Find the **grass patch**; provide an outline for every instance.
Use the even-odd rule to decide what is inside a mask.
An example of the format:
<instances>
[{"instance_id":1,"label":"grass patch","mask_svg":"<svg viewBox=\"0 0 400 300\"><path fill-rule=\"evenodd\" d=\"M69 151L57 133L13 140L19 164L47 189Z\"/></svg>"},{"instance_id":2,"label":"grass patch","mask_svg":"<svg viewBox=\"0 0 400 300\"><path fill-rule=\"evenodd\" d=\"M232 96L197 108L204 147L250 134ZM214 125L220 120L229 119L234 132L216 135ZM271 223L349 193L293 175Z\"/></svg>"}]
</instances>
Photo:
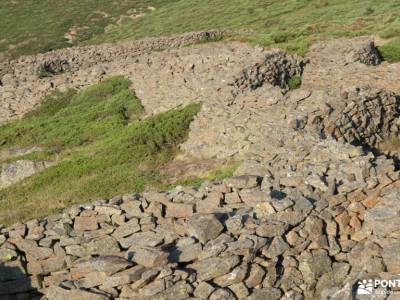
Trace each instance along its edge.
<instances>
[{"instance_id":1,"label":"grass patch","mask_svg":"<svg viewBox=\"0 0 400 300\"><path fill-rule=\"evenodd\" d=\"M192 178L181 180L180 180L172 185L167 185L166 184L165 189L169 189L177 185L189 186L196 187L200 187L203 182L206 181L222 180L226 178L232 177L237 168L238 168L239 164L238 162L232 162L225 165L219 167L197 178Z\"/></svg>"},{"instance_id":2,"label":"grass patch","mask_svg":"<svg viewBox=\"0 0 400 300\"><path fill-rule=\"evenodd\" d=\"M244 29L248 32L236 38L267 46L271 45L286 49L303 55L310 45L317 40L348 36L372 34L387 38L398 37L400 33L400 4L398 0L377 1L371 0L272 0L268 1L254 0L130 0L114 2L107 0L65 0L61 1L45 0L16 0L12 1L0 1L0 51L8 57L17 57L23 54L31 54L74 45L88 44L161 36L214 28L239 30ZM72 28L77 28L76 40L71 44L67 42L63 35ZM134 15L134 9L145 12L144 16L137 18L125 17L123 22L119 22L121 16ZM155 7L154 11L147 9L148 5Z\"/></svg>"},{"instance_id":3,"label":"grass patch","mask_svg":"<svg viewBox=\"0 0 400 300\"><path fill-rule=\"evenodd\" d=\"M297 89L301 87L302 80L300 76L296 75L292 77L288 80L288 86L290 90L292 90Z\"/></svg>"},{"instance_id":4,"label":"grass patch","mask_svg":"<svg viewBox=\"0 0 400 300\"><path fill-rule=\"evenodd\" d=\"M120 194L141 191L148 186L161 187L163 178L158 171L163 165L171 160L177 152L177 146L187 138L189 126L194 116L200 110L200 104L192 104L180 109L175 109L143 120L143 108L133 92L128 89L130 82L122 77L114 77L78 93L71 92L55 95L47 99L40 108L20 120L0 128L0 139L2 148L17 146L39 145L53 149L50 153L41 154L37 153L28 154L28 157L53 158L57 155L58 163L42 172L24 180L20 183L0 191L0 223L9 223L47 215L56 210L74 203L88 202L99 198L110 197ZM56 99L55 106L50 106L52 100Z\"/></svg>"},{"instance_id":5,"label":"grass patch","mask_svg":"<svg viewBox=\"0 0 400 300\"><path fill-rule=\"evenodd\" d=\"M389 62L396 62L400 61L400 37L398 37L391 41L378 48L381 53L384 59L385 60Z\"/></svg>"},{"instance_id":6,"label":"grass patch","mask_svg":"<svg viewBox=\"0 0 400 300\"><path fill-rule=\"evenodd\" d=\"M131 20L124 24L110 28L103 34L92 37L91 43L115 41L123 39L137 39L150 36L160 36L214 28L220 28L237 30L246 29L248 33L236 37L242 40L249 41L268 46L271 45L283 48L289 51L304 54L310 45L317 40L348 36L371 34L380 35L384 37L399 35L400 29L400 3L395 0L390 0L378 3L372 0L337 0L333 1L309 0L298 0L266 1L256 0L252 1L234 0L180 0L178 1L163 1L158 9L139 19Z\"/></svg>"},{"instance_id":7,"label":"grass patch","mask_svg":"<svg viewBox=\"0 0 400 300\"><path fill-rule=\"evenodd\" d=\"M14 58L21 55L45 52L54 49L73 46L78 44L104 32L104 28L110 24L116 24L122 15L131 16L142 12L149 13L148 6L159 6L160 0L135 0L119 1L101 0L9 0L0 1L0 53L3 52L8 57ZM71 44L64 36L68 32L75 36L74 40Z\"/></svg>"}]
</instances>

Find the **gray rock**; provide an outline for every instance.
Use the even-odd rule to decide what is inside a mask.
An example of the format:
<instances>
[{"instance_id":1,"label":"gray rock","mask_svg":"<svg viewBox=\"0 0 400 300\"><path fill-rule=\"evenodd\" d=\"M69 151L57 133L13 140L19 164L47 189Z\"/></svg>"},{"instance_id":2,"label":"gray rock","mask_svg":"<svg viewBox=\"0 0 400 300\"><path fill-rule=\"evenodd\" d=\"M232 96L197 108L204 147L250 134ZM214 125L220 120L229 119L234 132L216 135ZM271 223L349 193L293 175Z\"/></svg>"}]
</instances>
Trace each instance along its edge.
<instances>
[{"instance_id":1,"label":"gray rock","mask_svg":"<svg viewBox=\"0 0 400 300\"><path fill-rule=\"evenodd\" d=\"M89 292L87 291L75 289L69 290L58 287L53 286L53 287L48 288L45 293L45 294L48 299L61 300L77 299L86 300L107 300L111 298L105 296L94 293Z\"/></svg>"},{"instance_id":2,"label":"gray rock","mask_svg":"<svg viewBox=\"0 0 400 300\"><path fill-rule=\"evenodd\" d=\"M199 256L202 250L202 248L201 244L197 243L195 244L185 245L176 247L170 252L169 261L174 262L190 262L196 260Z\"/></svg>"},{"instance_id":3,"label":"gray rock","mask_svg":"<svg viewBox=\"0 0 400 300\"><path fill-rule=\"evenodd\" d=\"M234 300L235 298L233 294L229 289L224 288L221 288L217 289L211 294L209 299L212 300Z\"/></svg>"},{"instance_id":4,"label":"gray rock","mask_svg":"<svg viewBox=\"0 0 400 300\"><path fill-rule=\"evenodd\" d=\"M214 287L206 282L203 281L199 283L199 284L194 291L194 296L201 299L206 299L212 294L215 289Z\"/></svg>"},{"instance_id":5,"label":"gray rock","mask_svg":"<svg viewBox=\"0 0 400 300\"><path fill-rule=\"evenodd\" d=\"M75 261L71 269L71 273L74 273L84 275L88 273L97 271L98 272L103 272L110 276L116 273L121 270L125 269L128 267L132 266L132 263L125 259L121 257L117 256L100 256L98 257L86 258Z\"/></svg>"},{"instance_id":6,"label":"gray rock","mask_svg":"<svg viewBox=\"0 0 400 300\"><path fill-rule=\"evenodd\" d=\"M140 226L138 223L138 219L132 218L134 219L132 219L118 227L114 232L113 235L116 239L120 239L128 236L138 231L140 231Z\"/></svg>"},{"instance_id":7,"label":"gray rock","mask_svg":"<svg viewBox=\"0 0 400 300\"><path fill-rule=\"evenodd\" d=\"M226 274L230 272L235 266L239 264L240 260L238 256L230 256L228 257L213 257L199 261L198 261L193 264L189 265L190 268L196 270L198 279L203 281L207 281Z\"/></svg>"},{"instance_id":8,"label":"gray rock","mask_svg":"<svg viewBox=\"0 0 400 300\"><path fill-rule=\"evenodd\" d=\"M226 274L216 278L214 278L213 282L219 286L222 287L226 287L243 281L247 274L247 264L242 264L235 268L230 272Z\"/></svg>"},{"instance_id":9,"label":"gray rock","mask_svg":"<svg viewBox=\"0 0 400 300\"><path fill-rule=\"evenodd\" d=\"M139 232L135 233L128 237L119 239L118 240L122 248L126 249L132 246L137 247L141 246L146 247L154 247L161 244L164 240L163 236L161 234L150 231L146 231L148 232Z\"/></svg>"},{"instance_id":10,"label":"gray rock","mask_svg":"<svg viewBox=\"0 0 400 300\"><path fill-rule=\"evenodd\" d=\"M325 250L316 250L311 253L309 252L303 252L301 255L299 260L300 262L299 268L303 275L304 281L312 281L321 276L322 274L330 272L332 269L332 264L331 260L327 254Z\"/></svg>"},{"instance_id":11,"label":"gray rock","mask_svg":"<svg viewBox=\"0 0 400 300\"><path fill-rule=\"evenodd\" d=\"M220 221L213 215L195 215L187 220L187 230L189 234L197 238L201 243L205 243L210 240L217 238L222 231L223 231L224 227Z\"/></svg>"},{"instance_id":12,"label":"gray rock","mask_svg":"<svg viewBox=\"0 0 400 300\"><path fill-rule=\"evenodd\" d=\"M224 181L226 185L236 189L246 189L253 188L257 186L258 186L258 178L260 177L253 175L241 175L243 176L232 177Z\"/></svg>"},{"instance_id":13,"label":"gray rock","mask_svg":"<svg viewBox=\"0 0 400 300\"><path fill-rule=\"evenodd\" d=\"M167 264L168 262L168 253L154 248L146 247L137 247L139 248L135 248L132 254L132 260L136 263L138 264L149 268L159 266L163 266ZM131 251L127 254L130 255Z\"/></svg>"},{"instance_id":14,"label":"gray rock","mask_svg":"<svg viewBox=\"0 0 400 300\"><path fill-rule=\"evenodd\" d=\"M274 258L278 256L283 254L284 252L290 248L288 244L284 241L282 237L279 236L274 238L273 239L268 249L263 251L263 254L267 256L267 257Z\"/></svg>"},{"instance_id":15,"label":"gray rock","mask_svg":"<svg viewBox=\"0 0 400 300\"><path fill-rule=\"evenodd\" d=\"M282 293L279 289L275 288L264 288L259 290L255 289L250 295L247 299L250 300L266 300L264 299L272 300L276 300L280 298L282 294Z\"/></svg>"}]
</instances>

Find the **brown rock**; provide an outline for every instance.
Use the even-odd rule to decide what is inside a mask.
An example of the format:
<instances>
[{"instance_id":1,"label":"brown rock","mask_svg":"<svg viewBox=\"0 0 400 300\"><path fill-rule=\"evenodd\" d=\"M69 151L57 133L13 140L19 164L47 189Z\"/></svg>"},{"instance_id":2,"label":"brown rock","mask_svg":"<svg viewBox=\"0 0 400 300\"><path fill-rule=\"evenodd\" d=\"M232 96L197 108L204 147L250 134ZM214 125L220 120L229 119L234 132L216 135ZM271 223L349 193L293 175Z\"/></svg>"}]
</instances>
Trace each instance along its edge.
<instances>
[{"instance_id":1,"label":"brown rock","mask_svg":"<svg viewBox=\"0 0 400 300\"><path fill-rule=\"evenodd\" d=\"M257 286L262 282L266 272L265 273L264 269L257 264L251 264L249 274L245 281L246 286L249 288L253 288Z\"/></svg>"},{"instance_id":2,"label":"brown rock","mask_svg":"<svg viewBox=\"0 0 400 300\"><path fill-rule=\"evenodd\" d=\"M169 203L166 210L166 217L171 218L185 218L189 217L193 215L193 205L191 204L173 203Z\"/></svg>"},{"instance_id":3,"label":"brown rock","mask_svg":"<svg viewBox=\"0 0 400 300\"><path fill-rule=\"evenodd\" d=\"M217 208L221 206L222 201L223 197L222 193L214 192L210 192L205 199L197 201L196 207L196 211L199 213L207 214L209 213L213 213L216 209Z\"/></svg>"},{"instance_id":4,"label":"brown rock","mask_svg":"<svg viewBox=\"0 0 400 300\"><path fill-rule=\"evenodd\" d=\"M206 243L206 242L219 236L219 234L223 231L224 227L218 219L213 215L194 215L189 219L187 223L187 227L188 233L197 238L198 238L201 243Z\"/></svg>"},{"instance_id":5,"label":"brown rock","mask_svg":"<svg viewBox=\"0 0 400 300\"><path fill-rule=\"evenodd\" d=\"M71 273L74 278L82 278L85 274L96 271L105 273L109 276L115 273L128 267L132 266L132 263L128 261L122 257L116 256L98 256L100 257L95 257L80 259L75 261L71 269Z\"/></svg>"},{"instance_id":6,"label":"brown rock","mask_svg":"<svg viewBox=\"0 0 400 300\"><path fill-rule=\"evenodd\" d=\"M87 300L107 300L111 298L105 296L93 293L87 291L74 289L72 290L68 290L58 287L53 286L47 289L46 288L45 294L48 299L57 300L68 300L72 299Z\"/></svg>"},{"instance_id":7,"label":"brown rock","mask_svg":"<svg viewBox=\"0 0 400 300\"><path fill-rule=\"evenodd\" d=\"M230 256L228 257L214 257L195 262L194 264L189 265L189 267L197 271L197 276L198 280L207 281L212 279L226 274L232 270L235 266L239 264L240 260L238 256Z\"/></svg>"},{"instance_id":8,"label":"brown rock","mask_svg":"<svg viewBox=\"0 0 400 300\"><path fill-rule=\"evenodd\" d=\"M126 270L121 271L112 275L111 277L107 277L100 288L104 289L106 288L110 288L124 285L132 283L140 279L142 274L146 269L145 267L138 265L135 266Z\"/></svg>"},{"instance_id":9,"label":"brown rock","mask_svg":"<svg viewBox=\"0 0 400 300\"><path fill-rule=\"evenodd\" d=\"M80 231L90 230L94 230L98 229L98 224L95 216L79 216L75 218L74 223L74 229Z\"/></svg>"},{"instance_id":10,"label":"brown rock","mask_svg":"<svg viewBox=\"0 0 400 300\"><path fill-rule=\"evenodd\" d=\"M145 247L142 247L135 249L133 255L132 260L138 264L149 268L154 267L163 266L167 264L168 262L168 253L162 251L155 248Z\"/></svg>"},{"instance_id":11,"label":"brown rock","mask_svg":"<svg viewBox=\"0 0 400 300\"><path fill-rule=\"evenodd\" d=\"M201 299L208 299L209 296L214 292L215 288L206 282L205 281L201 281L194 291L194 296Z\"/></svg>"}]
</instances>

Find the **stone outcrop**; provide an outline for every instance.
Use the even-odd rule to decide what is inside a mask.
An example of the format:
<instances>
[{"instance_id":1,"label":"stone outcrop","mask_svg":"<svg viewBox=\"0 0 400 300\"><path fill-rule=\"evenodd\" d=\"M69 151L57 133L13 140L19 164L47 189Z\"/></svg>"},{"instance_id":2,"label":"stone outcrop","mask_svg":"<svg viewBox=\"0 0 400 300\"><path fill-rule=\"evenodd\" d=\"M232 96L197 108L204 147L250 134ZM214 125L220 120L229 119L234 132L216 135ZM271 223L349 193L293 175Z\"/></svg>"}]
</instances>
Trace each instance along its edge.
<instances>
[{"instance_id":1,"label":"stone outcrop","mask_svg":"<svg viewBox=\"0 0 400 300\"><path fill-rule=\"evenodd\" d=\"M205 182L198 188L180 187L164 192L148 191L142 194L130 194L68 208L59 214L3 228L0 232L0 295L6 297L57 299L322 299L352 299L359 280L372 278L399 279L400 213L400 175L395 160L368 150L379 147L382 140L399 136L399 86L400 65L383 63L372 41L365 37L330 41L313 46L305 60L278 50L263 49L235 42L207 44L144 54L140 43L98 46L57 51L8 63L1 87L3 120L11 119L31 109L43 95L55 88L81 88L112 75L121 74L131 79L136 93L149 115L195 101L203 101L203 108L193 121L188 139L180 148L188 157L242 161L234 176L223 181ZM302 76L302 88L289 91L287 82L294 76ZM172 39L162 39L166 45L187 45ZM43 78L37 72L37 66L44 66Z\"/></svg>"},{"instance_id":2,"label":"stone outcrop","mask_svg":"<svg viewBox=\"0 0 400 300\"><path fill-rule=\"evenodd\" d=\"M52 162L44 161L39 161L25 160L21 159L14 162L4 164L0 165L0 189L7 187L26 178L43 170L52 165Z\"/></svg>"},{"instance_id":3,"label":"stone outcrop","mask_svg":"<svg viewBox=\"0 0 400 300\"><path fill-rule=\"evenodd\" d=\"M38 104L41 98L55 89L77 88L78 89L86 87L99 81L106 76L121 74L129 77L137 58L153 51L165 49L178 48L205 41L221 39L228 32L219 30L188 33L179 36L143 39L139 41L74 48L62 49L34 56L25 56L13 61L0 62L0 123L21 116Z\"/></svg>"},{"instance_id":4,"label":"stone outcrop","mask_svg":"<svg viewBox=\"0 0 400 300\"><path fill-rule=\"evenodd\" d=\"M357 148L349 146L346 150L335 153L330 148L324 153L333 158L330 164L311 155L311 162L304 161L296 165L285 163L285 170L279 168L279 164L266 165L263 172L250 167L239 169L237 176L220 182L206 182L200 188L178 187L167 192L147 192L143 194L130 194L90 204L70 207L59 214L2 229L0 233L0 269L13 271L0 273L0 295L7 298L14 294L27 300L43 294L46 299L185 299L192 297L201 299L352 299L352 290L360 279L378 276L385 279L399 273L397 245L400 230L398 201L400 194L400 174L394 168L391 160L364 154ZM322 158L324 149L314 149Z\"/></svg>"}]
</instances>

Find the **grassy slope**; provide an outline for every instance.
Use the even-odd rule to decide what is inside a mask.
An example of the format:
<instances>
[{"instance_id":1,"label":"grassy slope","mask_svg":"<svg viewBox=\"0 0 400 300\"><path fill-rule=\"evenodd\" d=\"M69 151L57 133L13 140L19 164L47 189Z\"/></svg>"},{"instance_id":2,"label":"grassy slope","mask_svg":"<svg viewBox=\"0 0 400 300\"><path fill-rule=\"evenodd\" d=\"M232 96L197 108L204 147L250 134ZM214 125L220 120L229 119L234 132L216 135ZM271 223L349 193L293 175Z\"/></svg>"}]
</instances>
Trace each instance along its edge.
<instances>
[{"instance_id":1,"label":"grassy slope","mask_svg":"<svg viewBox=\"0 0 400 300\"><path fill-rule=\"evenodd\" d=\"M130 21L121 26L115 26L102 35L95 36L91 42L114 41L129 38L137 39L147 36L158 36L195 30L214 28L243 29L250 29L255 32L246 38L265 45L277 44L287 49L303 53L314 40L345 36L351 36L367 34L376 34L384 38L390 38L400 35L400 2L396 0L379 1L371 0L272 0L181 0L167 3L163 5L157 10L140 19Z\"/></svg>"},{"instance_id":2,"label":"grassy slope","mask_svg":"<svg viewBox=\"0 0 400 300\"><path fill-rule=\"evenodd\" d=\"M199 104L193 104L181 109L174 110L149 118L140 120L143 110L139 101L129 89L129 81L117 76L77 94L71 93L57 96L56 107L48 105L52 100L47 99L41 108L23 119L0 128L0 150L16 146L40 145L50 150L44 153L28 154L29 158L51 159L58 160L58 164L15 185L0 191L0 223L7 223L45 215L57 209L74 203L78 203L135 191L141 191L147 186L161 186L163 178L158 171L163 164L170 161L177 151L177 145L185 140L191 120L200 108Z\"/></svg>"},{"instance_id":3,"label":"grassy slope","mask_svg":"<svg viewBox=\"0 0 400 300\"><path fill-rule=\"evenodd\" d=\"M83 28L77 36L77 43L81 42L102 33L107 25L111 23L116 23L120 15L125 15L132 14L128 11L134 9L147 11L147 7L151 5L158 6L159 0L120 0L116 1L106 0L2 0L0 3L0 52L7 52L7 56L16 57L25 54L29 54L48 51L52 49L70 46L64 38L64 34L68 32L71 27L75 26Z\"/></svg>"},{"instance_id":4,"label":"grassy slope","mask_svg":"<svg viewBox=\"0 0 400 300\"><path fill-rule=\"evenodd\" d=\"M16 57L22 54L36 53L50 49L69 46L62 37L73 26L88 27L79 34L76 44L86 44L115 41L131 38L136 39L151 36L159 36L213 28L240 29L250 29L253 33L238 37L265 45L275 45L303 54L309 45L316 40L344 36L351 36L367 34L376 34L383 38L400 37L400 2L396 0L377 1L373 0L225 0L59 0L5 0L0 2L0 51ZM134 20L128 19L117 26L117 20L121 14L126 15L131 8L143 9L151 5L157 7L155 11L146 10L146 16ZM400 57L400 47L397 42L389 55L393 57L393 51Z\"/></svg>"}]
</instances>

